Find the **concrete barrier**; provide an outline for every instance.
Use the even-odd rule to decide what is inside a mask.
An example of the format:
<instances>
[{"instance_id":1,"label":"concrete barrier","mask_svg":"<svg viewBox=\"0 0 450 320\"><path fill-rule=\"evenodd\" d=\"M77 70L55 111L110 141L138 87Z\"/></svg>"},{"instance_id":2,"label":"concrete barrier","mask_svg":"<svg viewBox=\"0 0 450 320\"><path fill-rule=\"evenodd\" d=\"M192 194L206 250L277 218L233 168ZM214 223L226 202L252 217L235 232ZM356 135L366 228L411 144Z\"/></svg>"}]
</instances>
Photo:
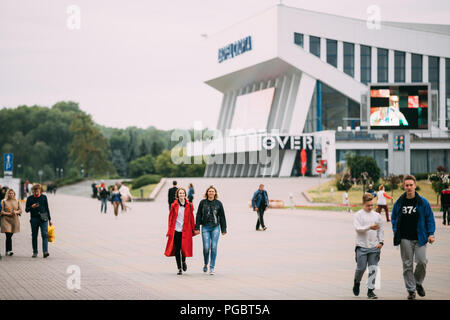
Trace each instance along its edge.
<instances>
[{"instance_id":1,"label":"concrete barrier","mask_svg":"<svg viewBox=\"0 0 450 320\"><path fill-rule=\"evenodd\" d=\"M164 186L167 180L166 178L162 178L156 187L150 195L149 197L150 201L154 201L158 195L161 190Z\"/></svg>"}]
</instances>

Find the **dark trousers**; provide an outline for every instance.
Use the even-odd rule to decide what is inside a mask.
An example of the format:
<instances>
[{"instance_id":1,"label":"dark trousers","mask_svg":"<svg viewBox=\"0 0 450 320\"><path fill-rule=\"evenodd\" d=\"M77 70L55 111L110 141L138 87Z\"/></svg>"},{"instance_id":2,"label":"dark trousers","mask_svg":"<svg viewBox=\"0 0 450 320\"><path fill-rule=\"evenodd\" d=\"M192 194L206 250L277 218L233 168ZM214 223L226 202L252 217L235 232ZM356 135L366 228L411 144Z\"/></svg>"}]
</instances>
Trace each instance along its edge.
<instances>
[{"instance_id":1,"label":"dark trousers","mask_svg":"<svg viewBox=\"0 0 450 320\"><path fill-rule=\"evenodd\" d=\"M443 210L443 221L445 224L446 220L448 225L450 222L450 207L444 207Z\"/></svg>"},{"instance_id":2,"label":"dark trousers","mask_svg":"<svg viewBox=\"0 0 450 320\"><path fill-rule=\"evenodd\" d=\"M182 254L181 250L182 244L182 232L178 232L176 230L174 236L175 256L178 269L182 269L181 262L185 263L184 262L186 261L186 257Z\"/></svg>"},{"instance_id":3,"label":"dark trousers","mask_svg":"<svg viewBox=\"0 0 450 320\"><path fill-rule=\"evenodd\" d=\"M256 229L259 229L260 226L260 224L263 229L265 227L264 220L263 216L264 216L265 207L260 207L257 212L258 218L256 226Z\"/></svg>"},{"instance_id":4,"label":"dark trousers","mask_svg":"<svg viewBox=\"0 0 450 320\"><path fill-rule=\"evenodd\" d=\"M13 233L5 233L6 235L6 252L12 251L12 239Z\"/></svg>"},{"instance_id":5,"label":"dark trousers","mask_svg":"<svg viewBox=\"0 0 450 320\"><path fill-rule=\"evenodd\" d=\"M389 216L388 206L386 205L377 205L377 210L376 210L380 215L383 208L385 211L386 216L386 220L389 222L390 221Z\"/></svg>"}]
</instances>

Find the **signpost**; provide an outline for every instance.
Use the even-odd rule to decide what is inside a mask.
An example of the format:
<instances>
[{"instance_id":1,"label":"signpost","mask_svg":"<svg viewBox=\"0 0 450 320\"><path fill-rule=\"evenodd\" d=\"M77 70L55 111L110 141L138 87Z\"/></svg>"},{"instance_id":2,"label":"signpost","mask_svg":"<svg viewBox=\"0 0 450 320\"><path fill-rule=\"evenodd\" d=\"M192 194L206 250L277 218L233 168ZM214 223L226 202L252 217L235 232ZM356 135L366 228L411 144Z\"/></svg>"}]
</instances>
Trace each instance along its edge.
<instances>
[{"instance_id":1,"label":"signpost","mask_svg":"<svg viewBox=\"0 0 450 320\"><path fill-rule=\"evenodd\" d=\"M13 171L13 154L11 153L5 153L4 156L4 167L3 169L4 173L4 177L12 177Z\"/></svg>"}]
</instances>

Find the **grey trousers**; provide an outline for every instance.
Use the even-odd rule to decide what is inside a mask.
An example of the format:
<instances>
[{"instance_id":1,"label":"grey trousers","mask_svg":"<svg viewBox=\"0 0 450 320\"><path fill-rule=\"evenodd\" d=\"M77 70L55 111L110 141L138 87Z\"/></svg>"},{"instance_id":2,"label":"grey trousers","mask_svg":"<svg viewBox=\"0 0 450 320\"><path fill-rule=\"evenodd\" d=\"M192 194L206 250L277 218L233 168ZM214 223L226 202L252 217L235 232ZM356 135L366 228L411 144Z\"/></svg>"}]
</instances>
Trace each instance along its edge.
<instances>
[{"instance_id":1,"label":"grey trousers","mask_svg":"<svg viewBox=\"0 0 450 320\"><path fill-rule=\"evenodd\" d=\"M369 271L368 280L368 289L375 289L375 281L377 273L378 268L377 268L380 257L380 249L372 248L366 248L358 247L355 249L356 259L357 265L354 278L355 282L360 283L367 266Z\"/></svg>"},{"instance_id":2,"label":"grey trousers","mask_svg":"<svg viewBox=\"0 0 450 320\"><path fill-rule=\"evenodd\" d=\"M426 274L426 265L428 261L426 257L426 244L420 247L418 245L418 240L412 240L402 239L400 245L401 258L403 263L403 275L405 283L406 289L410 292L415 292L417 284L422 285ZM414 271L413 265L414 259L415 257L416 267Z\"/></svg>"}]
</instances>

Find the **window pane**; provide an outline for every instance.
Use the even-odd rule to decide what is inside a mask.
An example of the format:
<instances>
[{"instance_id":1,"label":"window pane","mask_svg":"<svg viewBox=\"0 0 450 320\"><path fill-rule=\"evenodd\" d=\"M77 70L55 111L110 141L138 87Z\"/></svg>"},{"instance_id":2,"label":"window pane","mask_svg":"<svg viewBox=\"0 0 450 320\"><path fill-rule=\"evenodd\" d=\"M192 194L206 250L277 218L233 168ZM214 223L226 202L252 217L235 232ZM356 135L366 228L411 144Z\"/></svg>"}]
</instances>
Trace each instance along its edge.
<instances>
[{"instance_id":1,"label":"window pane","mask_svg":"<svg viewBox=\"0 0 450 320\"><path fill-rule=\"evenodd\" d=\"M298 33L294 33L294 43L298 45L303 48L304 46L303 44L304 38L303 34Z\"/></svg>"},{"instance_id":2,"label":"window pane","mask_svg":"<svg viewBox=\"0 0 450 320\"><path fill-rule=\"evenodd\" d=\"M429 56L429 81L431 84L431 88L435 90L437 89L439 92L439 57L437 57Z\"/></svg>"},{"instance_id":3,"label":"window pane","mask_svg":"<svg viewBox=\"0 0 450 320\"><path fill-rule=\"evenodd\" d=\"M395 51L395 57L394 61L395 71L395 82L405 82L405 52Z\"/></svg>"},{"instance_id":4,"label":"window pane","mask_svg":"<svg viewBox=\"0 0 450 320\"><path fill-rule=\"evenodd\" d=\"M450 125L450 58L446 58L446 75L445 79L446 83L446 111L447 127L449 127ZM448 162L450 159L447 159Z\"/></svg>"},{"instance_id":5,"label":"window pane","mask_svg":"<svg viewBox=\"0 0 450 320\"><path fill-rule=\"evenodd\" d=\"M366 84L370 82L371 82L371 47L361 45L361 82L365 83Z\"/></svg>"},{"instance_id":6,"label":"window pane","mask_svg":"<svg viewBox=\"0 0 450 320\"><path fill-rule=\"evenodd\" d=\"M320 57L320 37L310 36L310 52L318 57Z\"/></svg>"},{"instance_id":7,"label":"window pane","mask_svg":"<svg viewBox=\"0 0 450 320\"><path fill-rule=\"evenodd\" d=\"M422 73L423 75L422 68L422 55L416 54L412 54L411 57L411 78L412 82L422 82Z\"/></svg>"},{"instance_id":8,"label":"window pane","mask_svg":"<svg viewBox=\"0 0 450 320\"><path fill-rule=\"evenodd\" d=\"M378 82L388 82L388 50L379 48L377 50L378 57L377 62L377 68L378 68L377 72Z\"/></svg>"},{"instance_id":9,"label":"window pane","mask_svg":"<svg viewBox=\"0 0 450 320\"><path fill-rule=\"evenodd\" d=\"M354 75L354 44L344 42L344 72L349 75L353 77Z\"/></svg>"},{"instance_id":10,"label":"window pane","mask_svg":"<svg viewBox=\"0 0 450 320\"><path fill-rule=\"evenodd\" d=\"M327 39L326 43L327 47L327 62L335 67L337 67L337 42L338 41L334 40Z\"/></svg>"}]
</instances>

